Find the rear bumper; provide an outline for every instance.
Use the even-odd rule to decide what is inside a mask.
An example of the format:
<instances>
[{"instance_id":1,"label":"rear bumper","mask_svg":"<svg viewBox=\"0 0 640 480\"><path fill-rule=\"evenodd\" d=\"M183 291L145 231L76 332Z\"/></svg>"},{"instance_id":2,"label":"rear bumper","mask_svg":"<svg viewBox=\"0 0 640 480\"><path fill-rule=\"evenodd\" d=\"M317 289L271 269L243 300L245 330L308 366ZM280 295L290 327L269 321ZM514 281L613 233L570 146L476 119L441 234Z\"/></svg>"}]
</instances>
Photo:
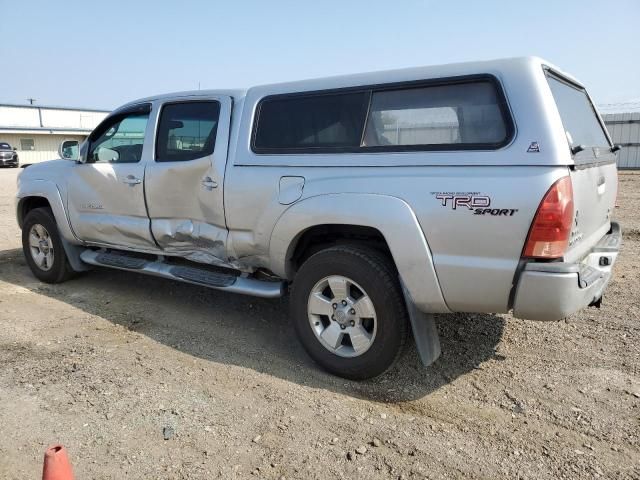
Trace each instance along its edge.
<instances>
[{"instance_id":1,"label":"rear bumper","mask_svg":"<svg viewBox=\"0 0 640 480\"><path fill-rule=\"evenodd\" d=\"M621 230L618 223L612 222L611 229L579 263L564 263L560 262L548 263L527 263L519 276L513 306L514 316L525 319L540 320L559 320L601 299L611 277L613 264L615 263L621 244Z\"/></svg>"}]
</instances>

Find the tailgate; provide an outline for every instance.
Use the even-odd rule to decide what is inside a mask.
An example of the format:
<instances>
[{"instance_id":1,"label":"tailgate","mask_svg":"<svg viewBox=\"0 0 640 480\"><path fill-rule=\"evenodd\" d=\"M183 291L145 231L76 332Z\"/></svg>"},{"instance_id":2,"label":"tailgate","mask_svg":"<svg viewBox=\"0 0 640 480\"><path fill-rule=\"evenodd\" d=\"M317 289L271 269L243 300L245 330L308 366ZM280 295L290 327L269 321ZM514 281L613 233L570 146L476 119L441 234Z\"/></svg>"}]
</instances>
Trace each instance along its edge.
<instances>
[{"instance_id":1,"label":"tailgate","mask_svg":"<svg viewBox=\"0 0 640 480\"><path fill-rule=\"evenodd\" d=\"M576 261L580 259L609 231L611 217L615 205L617 190L617 168L615 163L578 166L570 172L574 197L574 221L567 251L565 255L565 261Z\"/></svg>"},{"instance_id":2,"label":"tailgate","mask_svg":"<svg viewBox=\"0 0 640 480\"><path fill-rule=\"evenodd\" d=\"M574 220L567 251L565 257L565 261L578 261L610 230L610 222L617 195L617 169L611 143L603 123L585 89L580 85L556 72L547 69L547 79L563 125L573 163L570 169L573 190L574 208Z\"/></svg>"}]
</instances>

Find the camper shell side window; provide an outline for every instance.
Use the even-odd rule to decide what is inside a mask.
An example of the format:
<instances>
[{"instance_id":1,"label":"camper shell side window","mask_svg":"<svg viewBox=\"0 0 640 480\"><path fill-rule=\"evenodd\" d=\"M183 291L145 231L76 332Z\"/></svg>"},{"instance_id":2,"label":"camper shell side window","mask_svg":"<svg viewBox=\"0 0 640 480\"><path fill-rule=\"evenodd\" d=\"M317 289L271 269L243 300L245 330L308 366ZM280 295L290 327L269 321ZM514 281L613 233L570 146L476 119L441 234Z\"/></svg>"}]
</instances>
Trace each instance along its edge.
<instances>
[{"instance_id":1,"label":"camper shell side window","mask_svg":"<svg viewBox=\"0 0 640 480\"><path fill-rule=\"evenodd\" d=\"M424 81L267 96L258 103L252 134L252 151L259 154L339 153L365 153L379 151L392 151L496 150L508 144L513 136L514 126L502 88L496 78L491 75L470 76Z\"/></svg>"}]
</instances>

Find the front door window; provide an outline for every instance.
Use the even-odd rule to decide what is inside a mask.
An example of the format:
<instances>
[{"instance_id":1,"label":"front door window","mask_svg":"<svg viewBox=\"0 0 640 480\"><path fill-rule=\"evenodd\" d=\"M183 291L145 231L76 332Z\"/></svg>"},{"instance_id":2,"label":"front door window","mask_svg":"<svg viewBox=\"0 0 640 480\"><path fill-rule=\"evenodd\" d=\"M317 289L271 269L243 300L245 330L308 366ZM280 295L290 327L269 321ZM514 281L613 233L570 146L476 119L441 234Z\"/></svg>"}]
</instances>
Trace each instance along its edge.
<instances>
[{"instance_id":1,"label":"front door window","mask_svg":"<svg viewBox=\"0 0 640 480\"><path fill-rule=\"evenodd\" d=\"M114 117L113 122L105 125L95 140L91 142L87 159L87 163L138 163L141 159L145 132L149 116L149 113L137 113L128 115Z\"/></svg>"}]
</instances>

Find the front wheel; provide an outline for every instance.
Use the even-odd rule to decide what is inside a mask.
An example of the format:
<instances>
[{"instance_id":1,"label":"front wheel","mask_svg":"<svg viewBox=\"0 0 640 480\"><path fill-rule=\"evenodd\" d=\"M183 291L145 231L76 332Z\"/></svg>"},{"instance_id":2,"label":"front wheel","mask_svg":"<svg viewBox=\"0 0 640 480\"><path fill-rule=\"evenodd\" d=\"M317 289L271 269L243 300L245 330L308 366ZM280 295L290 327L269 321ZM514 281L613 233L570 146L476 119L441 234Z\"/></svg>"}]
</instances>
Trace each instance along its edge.
<instances>
[{"instance_id":1,"label":"front wheel","mask_svg":"<svg viewBox=\"0 0 640 480\"><path fill-rule=\"evenodd\" d=\"M375 250L358 246L336 246L321 251L310 257L301 267L296 275L291 294L291 314L298 335L305 349L316 362L332 374L351 379L360 380L378 376L388 369L400 355L406 339L408 330L407 312L397 275L393 265L387 257Z\"/></svg>"},{"instance_id":2,"label":"front wheel","mask_svg":"<svg viewBox=\"0 0 640 480\"><path fill-rule=\"evenodd\" d=\"M72 277L74 273L67 259L52 211L48 208L37 208L30 211L25 217L22 228L22 240L24 256L33 274L40 280L47 283L60 283Z\"/></svg>"}]
</instances>

